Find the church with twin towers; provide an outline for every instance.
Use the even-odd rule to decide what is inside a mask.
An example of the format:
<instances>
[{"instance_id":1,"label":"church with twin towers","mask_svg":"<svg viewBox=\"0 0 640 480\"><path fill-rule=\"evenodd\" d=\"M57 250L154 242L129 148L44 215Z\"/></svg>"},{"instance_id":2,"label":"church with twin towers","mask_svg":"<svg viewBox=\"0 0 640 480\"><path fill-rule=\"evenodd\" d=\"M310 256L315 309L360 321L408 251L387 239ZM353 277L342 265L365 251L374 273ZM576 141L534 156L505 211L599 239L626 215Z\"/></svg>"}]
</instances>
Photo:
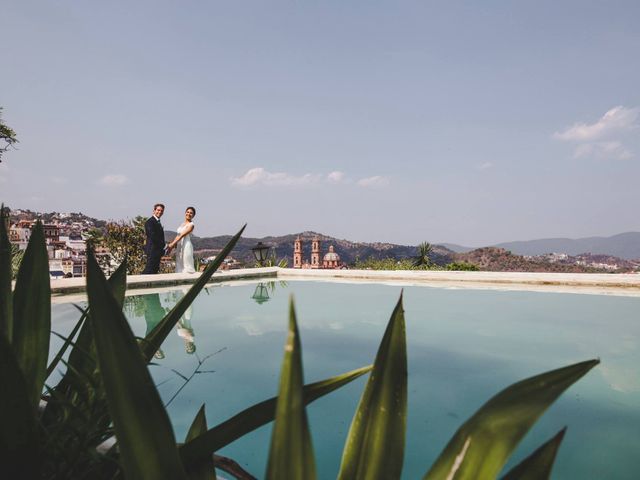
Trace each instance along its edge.
<instances>
[{"instance_id":1,"label":"church with twin towers","mask_svg":"<svg viewBox=\"0 0 640 480\"><path fill-rule=\"evenodd\" d=\"M299 234L294 241L293 264L293 268L302 269L338 269L345 268L345 266L341 261L340 256L336 253L333 245L329 246L329 251L321 258L321 242L319 236L313 236L311 243L311 257L310 262L303 259L302 239Z\"/></svg>"}]
</instances>

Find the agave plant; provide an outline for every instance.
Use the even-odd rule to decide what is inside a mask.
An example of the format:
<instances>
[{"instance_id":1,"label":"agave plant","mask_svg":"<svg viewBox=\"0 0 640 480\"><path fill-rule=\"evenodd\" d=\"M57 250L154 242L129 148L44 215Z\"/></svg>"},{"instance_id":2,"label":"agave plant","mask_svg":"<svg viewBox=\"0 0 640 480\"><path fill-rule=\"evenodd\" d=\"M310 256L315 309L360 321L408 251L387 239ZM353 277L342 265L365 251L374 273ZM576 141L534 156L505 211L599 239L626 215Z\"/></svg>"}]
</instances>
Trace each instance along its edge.
<instances>
[{"instance_id":1,"label":"agave plant","mask_svg":"<svg viewBox=\"0 0 640 480\"><path fill-rule=\"evenodd\" d=\"M590 360L538 375L509 386L487 402L461 426L425 475L424 480L449 479L493 479L497 477L519 442L542 414L565 390L597 364L599 360ZM377 479L400 478L403 464L407 407L407 367L405 323L401 296L391 316L375 359L370 376L352 421L343 452L338 479ZM266 478L315 478L313 452L305 415L301 407L302 365L299 335L292 303L290 311L289 330L282 369L277 411ZM557 451L564 435L565 428L558 433L505 475L504 479L549 479Z\"/></svg>"},{"instance_id":2,"label":"agave plant","mask_svg":"<svg viewBox=\"0 0 640 480\"><path fill-rule=\"evenodd\" d=\"M124 474L128 478L200 478L197 473L203 466L212 465L213 453L243 435L274 419L275 399L270 399L247 409L208 431L204 426L204 411L197 416L184 445L177 444L165 410L147 369L147 365L173 327L239 239L244 227L230 241L183 298L143 340L135 338L122 312L122 307L126 285L126 261L106 280L93 256L89 254L87 286L89 305L51 362L47 364L51 323L48 262L42 225L36 223L13 290L11 284L11 251L4 221L0 227L0 378L4 393L0 397L0 478L111 478ZM306 401L311 402L368 372L367 367L305 386ZM57 385L47 385L47 381L60 363L67 368ZM115 433L117 440L116 448L100 448Z\"/></svg>"},{"instance_id":3,"label":"agave plant","mask_svg":"<svg viewBox=\"0 0 640 480\"><path fill-rule=\"evenodd\" d=\"M88 258L87 292L90 307L82 312L78 322L49 365L50 297L47 258L42 225L36 224L12 291L10 271L11 255L4 221L0 221L0 382L5 393L0 396L0 474L2 478L68 478L193 479L215 478L215 452L242 436L275 419L266 474L266 479L315 478L315 463L306 411L307 404L371 371L347 437L339 473L339 479L399 478L402 470L407 408L407 353L402 295L393 311L373 364L316 383L304 384L300 338L293 301L290 306L289 323L278 396L252 406L212 428L208 428L204 408L199 410L183 443L177 443L168 416L148 370L148 364L174 326L239 239L244 227L236 234L185 295L144 339L136 339L122 311L126 282L126 260L108 280L104 276L92 254ZM463 424L426 474L425 479L495 478L524 434L561 393L599 362L594 360L551 371L514 384L491 399ZM506 478L547 478L564 430L508 473ZM60 363L67 368L56 386L46 382ZM115 438L115 446L104 441Z\"/></svg>"},{"instance_id":4,"label":"agave plant","mask_svg":"<svg viewBox=\"0 0 640 480\"><path fill-rule=\"evenodd\" d=\"M414 257L412 266L415 268L427 268L432 265L431 256L433 253L433 247L430 243L426 242L422 242L418 247L417 255Z\"/></svg>"}]
</instances>

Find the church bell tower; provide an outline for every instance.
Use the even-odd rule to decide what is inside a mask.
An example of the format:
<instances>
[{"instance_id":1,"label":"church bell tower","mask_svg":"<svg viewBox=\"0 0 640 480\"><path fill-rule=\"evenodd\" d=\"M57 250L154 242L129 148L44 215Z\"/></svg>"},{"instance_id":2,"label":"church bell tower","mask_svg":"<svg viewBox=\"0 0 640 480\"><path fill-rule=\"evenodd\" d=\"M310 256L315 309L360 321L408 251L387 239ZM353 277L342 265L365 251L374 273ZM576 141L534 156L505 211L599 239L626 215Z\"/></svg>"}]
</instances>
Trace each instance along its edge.
<instances>
[{"instance_id":1,"label":"church bell tower","mask_svg":"<svg viewBox=\"0 0 640 480\"><path fill-rule=\"evenodd\" d=\"M318 236L315 236L312 241L311 258L311 268L316 269L320 268L320 240Z\"/></svg>"},{"instance_id":2,"label":"church bell tower","mask_svg":"<svg viewBox=\"0 0 640 480\"><path fill-rule=\"evenodd\" d=\"M294 242L293 263L294 261L293 268L302 268L302 250L301 239L298 235Z\"/></svg>"}]
</instances>

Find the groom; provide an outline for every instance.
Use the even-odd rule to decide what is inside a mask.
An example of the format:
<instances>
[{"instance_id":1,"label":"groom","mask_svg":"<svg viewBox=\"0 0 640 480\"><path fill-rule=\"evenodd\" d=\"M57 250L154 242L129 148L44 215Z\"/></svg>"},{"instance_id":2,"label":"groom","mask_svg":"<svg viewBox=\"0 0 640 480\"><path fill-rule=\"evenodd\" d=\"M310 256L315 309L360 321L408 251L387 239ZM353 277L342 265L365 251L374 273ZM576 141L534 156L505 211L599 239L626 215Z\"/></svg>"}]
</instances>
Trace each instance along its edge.
<instances>
[{"instance_id":1,"label":"groom","mask_svg":"<svg viewBox=\"0 0 640 480\"><path fill-rule=\"evenodd\" d=\"M145 246L146 260L146 264L142 274L157 274L159 270L161 258L167 249L165 243L163 227L160 220L165 208L163 204L157 203L154 207L153 215L147 220L145 224L146 242Z\"/></svg>"}]
</instances>

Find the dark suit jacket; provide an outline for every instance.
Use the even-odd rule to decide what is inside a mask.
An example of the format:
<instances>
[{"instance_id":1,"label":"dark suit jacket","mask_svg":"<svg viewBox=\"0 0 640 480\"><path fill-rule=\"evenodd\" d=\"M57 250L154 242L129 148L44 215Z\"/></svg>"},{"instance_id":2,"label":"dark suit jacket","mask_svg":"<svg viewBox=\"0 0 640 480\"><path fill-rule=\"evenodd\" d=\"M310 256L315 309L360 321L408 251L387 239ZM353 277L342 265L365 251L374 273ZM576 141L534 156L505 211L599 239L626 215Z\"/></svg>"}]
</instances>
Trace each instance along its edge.
<instances>
[{"instance_id":1,"label":"dark suit jacket","mask_svg":"<svg viewBox=\"0 0 640 480\"><path fill-rule=\"evenodd\" d=\"M147 255L158 254L162 254L164 250L165 246L164 231L162 225L153 215L145 223L146 242L145 249Z\"/></svg>"}]
</instances>

